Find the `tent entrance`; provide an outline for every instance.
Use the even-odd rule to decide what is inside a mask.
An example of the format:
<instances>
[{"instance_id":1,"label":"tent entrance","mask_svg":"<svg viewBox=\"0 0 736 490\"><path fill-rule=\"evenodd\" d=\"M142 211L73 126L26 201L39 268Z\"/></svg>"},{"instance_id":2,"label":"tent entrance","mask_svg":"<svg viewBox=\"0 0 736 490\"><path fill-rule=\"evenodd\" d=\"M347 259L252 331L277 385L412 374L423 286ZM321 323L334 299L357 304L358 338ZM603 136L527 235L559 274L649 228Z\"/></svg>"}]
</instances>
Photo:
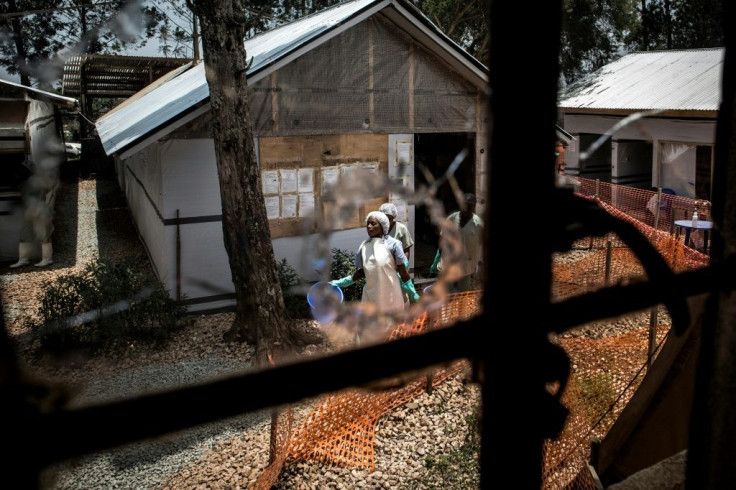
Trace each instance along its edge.
<instances>
[{"instance_id":1,"label":"tent entrance","mask_svg":"<svg viewBox=\"0 0 736 490\"><path fill-rule=\"evenodd\" d=\"M462 192L474 192L475 186L475 133L423 133L414 135L415 169L415 187L428 185L422 166L436 179L446 172L456 157L463 149L467 149L467 155L455 172L454 176ZM431 223L427 210L424 206L416 207L414 236L415 244L413 252L415 277L427 277L437 249L439 237L437 227ZM443 204L446 215L459 209L453 190L449 183L444 182L438 190L437 197Z\"/></svg>"}]
</instances>

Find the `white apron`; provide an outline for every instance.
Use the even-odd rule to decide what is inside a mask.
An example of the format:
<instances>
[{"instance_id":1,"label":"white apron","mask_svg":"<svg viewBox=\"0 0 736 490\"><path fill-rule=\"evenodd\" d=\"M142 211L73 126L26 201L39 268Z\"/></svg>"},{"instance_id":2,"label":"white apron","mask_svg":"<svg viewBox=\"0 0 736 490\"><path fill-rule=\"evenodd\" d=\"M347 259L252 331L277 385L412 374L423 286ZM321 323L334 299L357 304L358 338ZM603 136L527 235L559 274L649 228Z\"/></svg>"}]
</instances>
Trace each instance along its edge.
<instances>
[{"instance_id":1,"label":"white apron","mask_svg":"<svg viewBox=\"0 0 736 490\"><path fill-rule=\"evenodd\" d=\"M360 250L366 280L362 296L362 301L369 301L375 304L379 311L383 313L396 311L404 309L404 300L400 285L400 281L397 272L395 260L382 238L373 238L363 243Z\"/></svg>"}]
</instances>

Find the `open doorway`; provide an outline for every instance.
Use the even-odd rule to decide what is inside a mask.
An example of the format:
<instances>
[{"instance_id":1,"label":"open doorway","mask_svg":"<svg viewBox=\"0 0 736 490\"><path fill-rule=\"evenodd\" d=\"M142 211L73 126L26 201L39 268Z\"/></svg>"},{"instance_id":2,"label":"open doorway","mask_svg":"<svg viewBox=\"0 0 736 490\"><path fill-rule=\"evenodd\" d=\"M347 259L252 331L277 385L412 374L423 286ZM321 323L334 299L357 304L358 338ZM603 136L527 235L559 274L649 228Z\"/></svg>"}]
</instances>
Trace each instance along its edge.
<instances>
[{"instance_id":1,"label":"open doorway","mask_svg":"<svg viewBox=\"0 0 736 490\"><path fill-rule=\"evenodd\" d=\"M414 135L414 151L417 168L415 174L415 186L428 185L420 166L423 165L429 173L436 178L445 173L455 158L463 149L467 149L467 155L458 168L454 175L462 192L475 192L475 133L424 133ZM416 208L414 236L415 243L413 252L415 277L424 278L429 276L429 270L434 258L437 249L439 237L437 227L431 222L426 208L422 206ZM438 189L437 198L441 200L444 206L446 214L459 209L458 204L450 184L446 182Z\"/></svg>"}]
</instances>

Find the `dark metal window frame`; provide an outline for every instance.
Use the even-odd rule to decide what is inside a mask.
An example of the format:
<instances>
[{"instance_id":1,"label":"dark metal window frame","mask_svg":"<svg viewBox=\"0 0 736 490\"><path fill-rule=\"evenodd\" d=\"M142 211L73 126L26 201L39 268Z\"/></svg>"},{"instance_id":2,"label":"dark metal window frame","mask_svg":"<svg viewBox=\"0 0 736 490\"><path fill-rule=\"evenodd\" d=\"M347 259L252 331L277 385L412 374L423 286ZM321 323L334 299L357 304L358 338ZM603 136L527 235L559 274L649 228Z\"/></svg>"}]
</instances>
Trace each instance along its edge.
<instances>
[{"instance_id":1,"label":"dark metal window frame","mask_svg":"<svg viewBox=\"0 0 736 490\"><path fill-rule=\"evenodd\" d=\"M48 464L126 443L160 435L250 411L297 401L305 398L461 358L472 360L482 387L481 482L486 489L510 480L515 488L540 488L544 439L555 436L567 415L558 398L570 372L567 355L547 341L547 333L664 303L670 310L676 332L683 332L701 312L688 310L687 297L702 294L708 295L703 323L704 332L692 419L688 463L688 488L726 488L736 480L736 416L736 359L734 279L736 275L733 253L736 244L735 137L733 123L736 82L734 75L734 39L727 34L722 104L717 127L713 200L714 235L710 267L674 275L636 230L554 185L552 158L555 141L559 32L562 1L536 2L531 12L527 2L496 1L491 5L491 108L490 163L484 186L487 190L484 312L481 316L425 335L220 380L203 386L189 387L102 405L71 409L40 405L50 388L27 380L17 365L13 343L4 330L0 340L0 377L2 434L7 453L5 480L29 489L37 486L38 472ZM615 286L556 303L550 303L551 253L568 249L577 237L605 234L613 230L636 251L652 280L625 286ZM516 228L511 244L505 230L511 209L519 221L529 220L529 225ZM725 20L734 21L734 6L724 0ZM561 383L557 395L550 394L546 387L555 380ZM533 50L520 39L534 33ZM518 128L518 114L526 121L523 132ZM356 371L355 365L372 367Z\"/></svg>"}]
</instances>

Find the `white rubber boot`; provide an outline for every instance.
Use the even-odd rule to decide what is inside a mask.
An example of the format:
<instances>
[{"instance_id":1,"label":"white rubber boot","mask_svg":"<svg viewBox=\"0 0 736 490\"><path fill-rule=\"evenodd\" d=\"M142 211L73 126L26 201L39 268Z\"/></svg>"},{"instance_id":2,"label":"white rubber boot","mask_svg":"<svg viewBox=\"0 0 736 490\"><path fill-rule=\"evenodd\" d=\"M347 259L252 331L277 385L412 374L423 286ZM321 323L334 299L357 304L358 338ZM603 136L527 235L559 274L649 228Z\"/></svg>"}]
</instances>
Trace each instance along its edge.
<instances>
[{"instance_id":1,"label":"white rubber boot","mask_svg":"<svg viewBox=\"0 0 736 490\"><path fill-rule=\"evenodd\" d=\"M42 260L34 265L37 267L44 267L53 264L52 256L53 250L52 243L42 243Z\"/></svg>"},{"instance_id":2,"label":"white rubber boot","mask_svg":"<svg viewBox=\"0 0 736 490\"><path fill-rule=\"evenodd\" d=\"M23 266L28 265L30 262L29 258L32 250L32 244L27 242L19 242L19 258L17 262L10 265L10 268L15 268Z\"/></svg>"}]
</instances>

